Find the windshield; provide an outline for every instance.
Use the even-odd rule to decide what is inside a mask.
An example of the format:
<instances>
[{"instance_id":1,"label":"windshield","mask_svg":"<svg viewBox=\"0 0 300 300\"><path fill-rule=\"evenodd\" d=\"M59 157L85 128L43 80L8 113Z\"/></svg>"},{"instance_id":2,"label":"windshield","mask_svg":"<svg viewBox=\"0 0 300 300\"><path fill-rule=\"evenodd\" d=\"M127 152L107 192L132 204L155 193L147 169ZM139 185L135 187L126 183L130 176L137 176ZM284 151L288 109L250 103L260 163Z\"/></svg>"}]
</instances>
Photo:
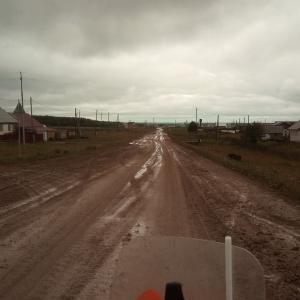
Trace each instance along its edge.
<instances>
[{"instance_id":1,"label":"windshield","mask_svg":"<svg viewBox=\"0 0 300 300\"><path fill-rule=\"evenodd\" d=\"M138 238L130 242L123 250L120 257L114 280L110 300L136 300L145 291L150 289L158 292L163 297L165 293L166 284L172 282L178 282L182 284L182 288L185 300L212 299L226 299L225 282L225 254L224 244L211 241L173 237L151 237L147 238ZM265 296L263 271L261 265L253 255L244 249L235 246L232 248L233 264L233 289L234 299L256 300L264 300Z\"/></svg>"}]
</instances>

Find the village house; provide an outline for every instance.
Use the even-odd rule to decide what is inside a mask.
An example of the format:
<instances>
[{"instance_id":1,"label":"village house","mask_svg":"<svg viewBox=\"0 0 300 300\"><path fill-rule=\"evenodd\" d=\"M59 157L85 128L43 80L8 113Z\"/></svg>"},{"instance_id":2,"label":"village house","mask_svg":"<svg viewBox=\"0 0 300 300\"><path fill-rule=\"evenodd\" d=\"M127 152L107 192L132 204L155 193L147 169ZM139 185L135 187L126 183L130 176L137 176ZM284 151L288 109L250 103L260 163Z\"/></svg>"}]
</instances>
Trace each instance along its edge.
<instances>
[{"instance_id":1,"label":"village house","mask_svg":"<svg viewBox=\"0 0 300 300\"><path fill-rule=\"evenodd\" d=\"M207 122L204 122L206 123L202 123L202 127L205 128L215 128L216 127L216 123L214 122L209 122L211 123Z\"/></svg>"},{"instance_id":2,"label":"village house","mask_svg":"<svg viewBox=\"0 0 300 300\"><path fill-rule=\"evenodd\" d=\"M263 124L263 135L262 140L266 140L264 141L271 140L279 141L284 140L284 134L283 136L284 131L284 127L275 123L271 124Z\"/></svg>"},{"instance_id":3,"label":"village house","mask_svg":"<svg viewBox=\"0 0 300 300\"><path fill-rule=\"evenodd\" d=\"M18 123L18 121L8 113L0 107L0 139L2 140L6 140L10 139L10 138L16 130Z\"/></svg>"},{"instance_id":4,"label":"village house","mask_svg":"<svg viewBox=\"0 0 300 300\"><path fill-rule=\"evenodd\" d=\"M25 138L26 142L32 143L37 142L46 142L48 139L47 131L47 127L39 122L34 118L31 115L27 114L20 103L18 103L14 111L11 115L13 117L19 122L21 129L21 133L23 130L23 126L25 130Z\"/></svg>"},{"instance_id":5,"label":"village house","mask_svg":"<svg viewBox=\"0 0 300 300\"><path fill-rule=\"evenodd\" d=\"M283 128L283 136L287 138L289 137L289 128L296 122L290 121L278 121L273 124L276 126L282 126Z\"/></svg>"},{"instance_id":6,"label":"village house","mask_svg":"<svg viewBox=\"0 0 300 300\"><path fill-rule=\"evenodd\" d=\"M71 139L76 137L76 130L75 132L74 128L66 127L64 128L60 127L56 127L55 130L56 130L55 135L55 139L60 140Z\"/></svg>"},{"instance_id":7,"label":"village house","mask_svg":"<svg viewBox=\"0 0 300 300\"><path fill-rule=\"evenodd\" d=\"M56 139L56 134L57 130L53 128L46 127L47 139L47 141L51 141Z\"/></svg>"},{"instance_id":8,"label":"village house","mask_svg":"<svg viewBox=\"0 0 300 300\"><path fill-rule=\"evenodd\" d=\"M293 142L300 142L300 121L299 121L295 123L289 128L289 133L290 141Z\"/></svg>"}]
</instances>

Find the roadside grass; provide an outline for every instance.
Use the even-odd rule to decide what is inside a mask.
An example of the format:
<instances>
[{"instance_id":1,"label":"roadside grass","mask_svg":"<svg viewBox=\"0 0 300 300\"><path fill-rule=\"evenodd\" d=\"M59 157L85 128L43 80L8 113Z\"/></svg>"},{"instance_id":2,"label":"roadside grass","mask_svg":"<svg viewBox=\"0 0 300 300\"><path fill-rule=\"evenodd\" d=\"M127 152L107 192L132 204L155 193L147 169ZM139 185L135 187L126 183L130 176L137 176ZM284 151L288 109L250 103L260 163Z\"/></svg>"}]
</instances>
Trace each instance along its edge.
<instances>
[{"instance_id":1,"label":"roadside grass","mask_svg":"<svg viewBox=\"0 0 300 300\"><path fill-rule=\"evenodd\" d=\"M168 129L168 133L172 140L184 146L193 150L197 153L203 156L241 173L268 186L273 189L290 198L300 201L300 145L295 143L282 143L274 142L260 143L255 146L248 146L239 144L237 136L221 135L218 142L214 138L212 134L206 134L193 135L188 133L185 128ZM228 157L229 152L242 156L242 161L233 160ZM186 141L197 140L200 136L201 142L197 144L191 144Z\"/></svg>"},{"instance_id":2,"label":"roadside grass","mask_svg":"<svg viewBox=\"0 0 300 300\"><path fill-rule=\"evenodd\" d=\"M127 145L129 142L139 138L152 131L154 129L146 128L133 128L135 129L120 130L99 131L97 135L98 136L92 135L88 138L76 139L70 139L62 141L50 141L46 143L25 144L20 147L15 143L0 143L0 164L11 164L19 162L29 162L31 161L48 159L66 155L85 153L96 151L107 151L122 146Z\"/></svg>"}]
</instances>

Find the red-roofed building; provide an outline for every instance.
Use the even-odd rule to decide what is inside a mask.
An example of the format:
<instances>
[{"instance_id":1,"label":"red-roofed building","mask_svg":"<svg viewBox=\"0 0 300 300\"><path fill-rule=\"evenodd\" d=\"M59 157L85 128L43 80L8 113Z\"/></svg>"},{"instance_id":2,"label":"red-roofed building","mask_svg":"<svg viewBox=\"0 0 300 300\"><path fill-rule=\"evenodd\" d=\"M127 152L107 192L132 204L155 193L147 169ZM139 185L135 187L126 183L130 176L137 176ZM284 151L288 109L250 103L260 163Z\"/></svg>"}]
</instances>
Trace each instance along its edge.
<instances>
[{"instance_id":1,"label":"red-roofed building","mask_svg":"<svg viewBox=\"0 0 300 300\"><path fill-rule=\"evenodd\" d=\"M14 111L11 115L17 120L22 132L24 126L25 132L26 142L30 143L47 141L47 127L39 122L34 118L30 115L25 112L21 104L19 103L18 103Z\"/></svg>"}]
</instances>

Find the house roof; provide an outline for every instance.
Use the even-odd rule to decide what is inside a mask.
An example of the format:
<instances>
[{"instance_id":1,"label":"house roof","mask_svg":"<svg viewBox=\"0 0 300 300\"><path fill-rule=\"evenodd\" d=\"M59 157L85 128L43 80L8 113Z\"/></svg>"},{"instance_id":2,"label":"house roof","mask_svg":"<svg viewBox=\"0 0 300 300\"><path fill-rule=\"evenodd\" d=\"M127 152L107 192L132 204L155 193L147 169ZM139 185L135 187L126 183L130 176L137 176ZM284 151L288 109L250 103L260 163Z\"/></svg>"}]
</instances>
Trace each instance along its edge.
<instances>
[{"instance_id":1,"label":"house roof","mask_svg":"<svg viewBox=\"0 0 300 300\"><path fill-rule=\"evenodd\" d=\"M283 133L283 128L284 130L283 126L280 126L272 124L265 124L263 125L264 133L267 134L278 134Z\"/></svg>"},{"instance_id":2,"label":"house roof","mask_svg":"<svg viewBox=\"0 0 300 300\"><path fill-rule=\"evenodd\" d=\"M20 103L19 101L17 105L15 108L14 113L13 111L14 115L16 113L25 113L25 111L21 104Z\"/></svg>"},{"instance_id":3,"label":"house roof","mask_svg":"<svg viewBox=\"0 0 300 300\"><path fill-rule=\"evenodd\" d=\"M290 127L289 126L289 130L300 130L300 121L299 121L295 123Z\"/></svg>"},{"instance_id":4,"label":"house roof","mask_svg":"<svg viewBox=\"0 0 300 300\"><path fill-rule=\"evenodd\" d=\"M293 121L278 121L274 122L274 125L279 126L281 126L285 129L289 128L291 126L296 122Z\"/></svg>"},{"instance_id":5,"label":"house roof","mask_svg":"<svg viewBox=\"0 0 300 300\"><path fill-rule=\"evenodd\" d=\"M0 107L0 123L17 123L17 120L12 116Z\"/></svg>"},{"instance_id":6,"label":"house roof","mask_svg":"<svg viewBox=\"0 0 300 300\"><path fill-rule=\"evenodd\" d=\"M42 124L30 115L26 113L15 113L11 114L19 121L21 127L23 126L27 129L36 131L38 133L42 133L46 131L47 131L47 127Z\"/></svg>"}]
</instances>

